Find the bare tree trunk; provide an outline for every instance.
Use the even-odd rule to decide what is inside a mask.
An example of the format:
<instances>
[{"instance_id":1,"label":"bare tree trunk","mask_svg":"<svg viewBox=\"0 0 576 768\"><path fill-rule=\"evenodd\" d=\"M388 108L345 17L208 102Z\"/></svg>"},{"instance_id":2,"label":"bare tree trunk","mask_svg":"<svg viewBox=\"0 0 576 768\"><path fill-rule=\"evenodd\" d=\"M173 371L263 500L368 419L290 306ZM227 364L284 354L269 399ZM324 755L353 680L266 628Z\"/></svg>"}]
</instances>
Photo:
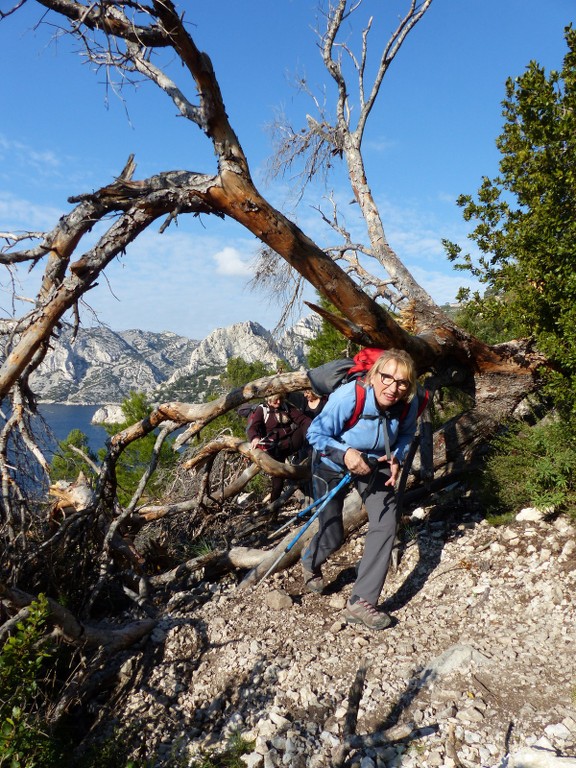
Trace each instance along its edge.
<instances>
[{"instance_id":1,"label":"bare tree trunk","mask_svg":"<svg viewBox=\"0 0 576 768\"><path fill-rule=\"evenodd\" d=\"M103 627L95 627L79 621L71 612L55 601L48 597L49 613L49 621L57 627L66 641L83 646L103 646L109 651L118 651L129 647L150 633L157 624L156 620L150 619L131 623L119 628ZM19 589L10 587L0 581L0 597L19 610L28 606L38 598Z\"/></svg>"}]
</instances>

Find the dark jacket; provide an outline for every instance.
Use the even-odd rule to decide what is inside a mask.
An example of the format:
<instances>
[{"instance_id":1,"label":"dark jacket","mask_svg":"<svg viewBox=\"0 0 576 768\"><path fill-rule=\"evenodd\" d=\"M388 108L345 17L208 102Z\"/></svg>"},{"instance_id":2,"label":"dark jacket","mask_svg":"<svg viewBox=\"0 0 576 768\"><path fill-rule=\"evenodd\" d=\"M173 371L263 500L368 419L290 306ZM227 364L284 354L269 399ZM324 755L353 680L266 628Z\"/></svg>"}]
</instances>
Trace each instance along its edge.
<instances>
[{"instance_id":1,"label":"dark jacket","mask_svg":"<svg viewBox=\"0 0 576 768\"><path fill-rule=\"evenodd\" d=\"M305 405L302 409L304 414L309 416L312 419L319 415L323 409L328 399L328 397L324 395L320 397L318 404L314 408L310 406L309 402L307 400Z\"/></svg>"},{"instance_id":2,"label":"dark jacket","mask_svg":"<svg viewBox=\"0 0 576 768\"><path fill-rule=\"evenodd\" d=\"M247 437L251 442L256 436L264 440L263 447L268 448L278 447L281 451L298 449L293 438L295 433L304 435L311 421L310 417L291 404L284 402L278 409L262 404L256 408L250 418L247 428Z\"/></svg>"}]
</instances>

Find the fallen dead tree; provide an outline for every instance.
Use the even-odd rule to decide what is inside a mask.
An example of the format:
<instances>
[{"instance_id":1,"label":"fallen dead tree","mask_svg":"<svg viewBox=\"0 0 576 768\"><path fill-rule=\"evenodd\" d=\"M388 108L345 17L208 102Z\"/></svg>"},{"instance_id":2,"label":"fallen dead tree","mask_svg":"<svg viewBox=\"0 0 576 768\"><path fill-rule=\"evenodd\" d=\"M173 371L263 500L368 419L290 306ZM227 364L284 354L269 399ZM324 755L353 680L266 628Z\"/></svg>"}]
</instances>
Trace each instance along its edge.
<instances>
[{"instance_id":1,"label":"fallen dead tree","mask_svg":"<svg viewBox=\"0 0 576 768\"><path fill-rule=\"evenodd\" d=\"M148 417L113 436L96 478L90 506L67 517L56 532L40 532L37 543L27 535L38 515L17 483L11 456L34 457L42 468L48 464L31 439L30 421L36 409L28 380L49 352L51 339L68 312L79 322L78 304L105 272L107 265L159 220L161 232L182 215L231 218L262 242L264 274L276 274L276 257L323 296L337 311L308 305L348 339L362 345L403 348L413 356L420 376L437 380L433 388L456 387L469 396L471 404L436 430L432 441L434 482L445 482L476 460L486 442L540 384L539 370L547 362L528 339L489 346L457 325L413 278L391 246L370 188L362 151L362 138L386 73L409 32L425 16L431 0L407 5L387 44L377 51L375 67L367 67L371 21L366 21L357 58L352 57L352 76L343 68L341 33L363 4L351 7L343 0L332 3L319 36L319 50L330 82L337 86L332 119L321 108L320 120L310 119L302 130L286 129L280 154L284 170L311 151L310 177L343 158L355 204L365 227L366 243L353 242L335 203L331 212L317 210L337 241L333 246L315 242L264 197L255 183L240 141L230 123L219 81L208 55L197 47L192 26L169 0L135 8L119 2L89 8L72 0L43 0L38 5L39 15L50 9L62 30L77 40L88 60L100 67L103 52L113 57L105 64L130 80L135 72L155 86L195 129L199 128L215 152L217 168L206 173L184 170L160 171L147 178L137 178L134 156L129 158L114 180L97 189L70 197L70 207L47 232L5 233L0 262L14 271L20 265L44 269L31 310L0 324L3 352L0 368L0 396L10 401L11 415L0 431L1 525L7 556L2 560L6 579L34 581L34 552L52 553L66 564L70 552L84 557L80 574L88 591L98 592L121 573L126 582L136 583L134 604L147 599L148 573L131 539L137 526L180 514L185 515L213 503L227 503L255 470L304 478L304 469L272 465L262 452L250 454L244 442L222 441L198 448L193 442L213 419L250 400L305 389L310 383L305 372L282 373L250 382L207 403L166 402L155 407ZM199 476L195 496L159 504L140 498L152 465L126 509L118 503L116 463L128 445L157 429L165 436L184 427L175 447L187 446L186 470ZM215 457L227 451L247 458L254 468L223 487L211 482ZM431 483L430 468L423 469L415 457L415 478ZM178 84L167 75L174 57L182 64ZM375 273L388 275L379 279L365 268L368 259L373 259ZM352 93L357 93L357 108L351 108ZM368 71L374 72L371 84L365 78Z\"/></svg>"},{"instance_id":2,"label":"fallen dead tree","mask_svg":"<svg viewBox=\"0 0 576 768\"><path fill-rule=\"evenodd\" d=\"M112 653L129 647L150 633L157 623L153 618L130 623L120 627L106 626L98 626L79 621L74 614L59 603L52 599L48 598L48 606L49 610L48 619L58 634L67 642L86 647L102 647ZM37 597L24 591L0 582L0 598L4 604L18 610L29 606Z\"/></svg>"}]
</instances>

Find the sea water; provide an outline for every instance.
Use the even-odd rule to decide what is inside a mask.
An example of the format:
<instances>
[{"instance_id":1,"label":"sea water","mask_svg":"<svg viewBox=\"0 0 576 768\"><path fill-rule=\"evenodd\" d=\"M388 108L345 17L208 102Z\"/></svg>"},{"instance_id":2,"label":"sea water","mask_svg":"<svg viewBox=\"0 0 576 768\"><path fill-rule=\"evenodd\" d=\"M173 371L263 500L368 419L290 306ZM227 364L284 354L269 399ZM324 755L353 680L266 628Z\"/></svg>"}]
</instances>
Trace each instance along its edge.
<instances>
[{"instance_id":1,"label":"sea water","mask_svg":"<svg viewBox=\"0 0 576 768\"><path fill-rule=\"evenodd\" d=\"M105 442L108 437L106 430L102 426L92 425L91 419L100 406L96 405L77 405L47 404L41 403L38 407L39 412L45 421L51 434L47 440L55 446L57 442L65 440L73 429L78 429L86 435L90 449L95 453L105 446Z\"/></svg>"}]
</instances>

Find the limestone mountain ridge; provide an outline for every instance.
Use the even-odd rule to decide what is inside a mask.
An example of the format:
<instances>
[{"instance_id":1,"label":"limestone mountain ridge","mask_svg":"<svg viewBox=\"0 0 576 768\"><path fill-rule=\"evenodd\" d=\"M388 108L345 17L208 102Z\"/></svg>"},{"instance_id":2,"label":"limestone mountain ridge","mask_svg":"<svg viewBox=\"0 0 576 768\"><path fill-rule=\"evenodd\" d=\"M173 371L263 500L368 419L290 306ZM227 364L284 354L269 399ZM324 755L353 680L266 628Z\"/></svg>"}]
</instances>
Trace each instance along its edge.
<instances>
[{"instance_id":1,"label":"limestone mountain ridge","mask_svg":"<svg viewBox=\"0 0 576 768\"><path fill-rule=\"evenodd\" d=\"M30 382L40 401L82 405L119 404L133 391L144 392L151 401L178 400L202 400L211 380L220 376L230 358L240 357L249 362L261 361L274 370L279 359L295 369L305 365L307 344L319 328L320 318L306 317L277 337L257 323L248 321L213 330L204 340L195 340L170 332L151 332L140 330L115 331L107 327L81 328L74 334L72 326L64 324L58 337L52 341L51 348L42 364L32 376Z\"/></svg>"}]
</instances>

